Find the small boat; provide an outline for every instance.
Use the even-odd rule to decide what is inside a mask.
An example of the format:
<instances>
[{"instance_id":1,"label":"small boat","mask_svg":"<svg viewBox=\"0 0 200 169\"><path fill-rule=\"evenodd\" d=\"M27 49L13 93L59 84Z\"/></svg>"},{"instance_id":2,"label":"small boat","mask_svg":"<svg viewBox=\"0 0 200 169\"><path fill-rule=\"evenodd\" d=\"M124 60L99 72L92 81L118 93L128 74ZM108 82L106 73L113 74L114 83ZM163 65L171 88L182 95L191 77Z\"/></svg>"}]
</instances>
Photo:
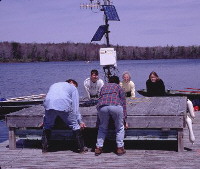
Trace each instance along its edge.
<instances>
[{"instance_id":1,"label":"small boat","mask_svg":"<svg viewBox=\"0 0 200 169\"><path fill-rule=\"evenodd\" d=\"M40 95L35 95L19 97L6 99L2 98L0 100L0 117L6 114L17 111L21 110L21 109L30 107L34 105L43 104L43 102L46 96L46 94L38 94ZM86 97L84 98L80 98L80 107L88 107L96 105L98 102L98 100L96 99L89 99Z\"/></svg>"},{"instance_id":2,"label":"small boat","mask_svg":"<svg viewBox=\"0 0 200 169\"><path fill-rule=\"evenodd\" d=\"M165 96L185 96L189 99L192 100L196 99L200 99L200 91L195 91L179 90L166 90L164 97ZM149 97L148 96L148 94L146 89L140 89L142 90L137 90L137 92L141 95Z\"/></svg>"},{"instance_id":3,"label":"small boat","mask_svg":"<svg viewBox=\"0 0 200 169\"><path fill-rule=\"evenodd\" d=\"M3 98L0 99L0 115L3 115L20 110L24 108L27 108L34 105L42 104L45 98L46 94L38 94L40 95L35 95L27 96L12 98L7 99Z\"/></svg>"}]
</instances>

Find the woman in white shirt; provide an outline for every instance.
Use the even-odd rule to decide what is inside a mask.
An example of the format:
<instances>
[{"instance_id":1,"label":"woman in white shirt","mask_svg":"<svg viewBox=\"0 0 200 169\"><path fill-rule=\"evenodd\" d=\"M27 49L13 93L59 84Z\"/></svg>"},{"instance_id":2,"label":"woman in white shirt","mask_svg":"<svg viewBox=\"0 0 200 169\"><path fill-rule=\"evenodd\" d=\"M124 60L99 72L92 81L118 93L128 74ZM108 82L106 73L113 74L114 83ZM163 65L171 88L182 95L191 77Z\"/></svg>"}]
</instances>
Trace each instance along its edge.
<instances>
[{"instance_id":1,"label":"woman in white shirt","mask_svg":"<svg viewBox=\"0 0 200 169\"><path fill-rule=\"evenodd\" d=\"M124 89L126 93L126 97L135 97L135 85L133 81L131 81L131 76L129 72L127 71L126 71L122 74L122 78L123 80L124 81L120 82L120 86Z\"/></svg>"}]
</instances>

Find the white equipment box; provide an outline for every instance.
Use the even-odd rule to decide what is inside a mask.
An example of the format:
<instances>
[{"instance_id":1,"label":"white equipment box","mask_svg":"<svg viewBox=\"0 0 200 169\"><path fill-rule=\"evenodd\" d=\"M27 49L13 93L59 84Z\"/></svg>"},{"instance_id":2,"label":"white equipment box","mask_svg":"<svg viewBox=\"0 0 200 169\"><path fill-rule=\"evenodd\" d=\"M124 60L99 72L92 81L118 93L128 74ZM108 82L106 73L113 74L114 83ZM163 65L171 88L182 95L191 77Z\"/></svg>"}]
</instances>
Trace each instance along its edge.
<instances>
[{"instance_id":1,"label":"white equipment box","mask_svg":"<svg viewBox=\"0 0 200 169\"><path fill-rule=\"evenodd\" d=\"M114 48L100 48L100 65L105 66L112 65L117 66L117 65L116 50L115 52Z\"/></svg>"}]
</instances>

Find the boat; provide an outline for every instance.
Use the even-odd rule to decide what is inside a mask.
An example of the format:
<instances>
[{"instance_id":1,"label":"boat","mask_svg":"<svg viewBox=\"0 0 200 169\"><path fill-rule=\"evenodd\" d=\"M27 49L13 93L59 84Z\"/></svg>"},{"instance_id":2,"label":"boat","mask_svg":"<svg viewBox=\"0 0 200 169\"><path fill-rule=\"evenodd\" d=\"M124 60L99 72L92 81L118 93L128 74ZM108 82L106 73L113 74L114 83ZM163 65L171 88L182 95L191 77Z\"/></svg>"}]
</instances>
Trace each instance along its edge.
<instances>
[{"instance_id":1,"label":"boat","mask_svg":"<svg viewBox=\"0 0 200 169\"><path fill-rule=\"evenodd\" d=\"M21 110L21 109L30 107L34 105L43 104L43 102L46 96L46 94L38 94L40 95L35 95L19 97L6 99L2 98L0 98L0 117L6 114L17 111ZM88 107L96 105L98 103L98 99L89 99L86 97L84 98L80 98L80 104L79 102L80 107Z\"/></svg>"},{"instance_id":2,"label":"boat","mask_svg":"<svg viewBox=\"0 0 200 169\"><path fill-rule=\"evenodd\" d=\"M11 98L7 99L3 98L0 99L0 116L3 115L20 110L24 108L26 108L30 107L34 105L42 104L45 98L46 94L40 94L38 95L23 96L21 97Z\"/></svg>"},{"instance_id":3,"label":"boat","mask_svg":"<svg viewBox=\"0 0 200 169\"><path fill-rule=\"evenodd\" d=\"M165 92L165 96L164 94L163 97L166 96L185 96L189 99L191 100L200 99L200 91L194 90L190 91L186 90L166 90ZM141 90L137 90L137 91L140 95L148 97L148 94L146 89L139 89Z\"/></svg>"}]
</instances>

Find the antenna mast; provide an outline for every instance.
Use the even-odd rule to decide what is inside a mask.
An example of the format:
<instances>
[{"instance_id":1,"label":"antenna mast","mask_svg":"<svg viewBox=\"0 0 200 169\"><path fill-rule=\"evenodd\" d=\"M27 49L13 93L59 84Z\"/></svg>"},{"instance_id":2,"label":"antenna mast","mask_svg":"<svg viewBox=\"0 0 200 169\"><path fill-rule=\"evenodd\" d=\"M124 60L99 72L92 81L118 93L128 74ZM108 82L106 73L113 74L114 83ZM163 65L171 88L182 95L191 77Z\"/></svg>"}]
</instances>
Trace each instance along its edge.
<instances>
[{"instance_id":1,"label":"antenna mast","mask_svg":"<svg viewBox=\"0 0 200 169\"><path fill-rule=\"evenodd\" d=\"M110 47L109 38L109 32L110 34L109 28L108 19L106 15L104 13L105 20L105 24L107 27L107 31L105 33L106 41L107 47ZM110 0L104 0L104 5L110 5Z\"/></svg>"},{"instance_id":2,"label":"antenna mast","mask_svg":"<svg viewBox=\"0 0 200 169\"><path fill-rule=\"evenodd\" d=\"M109 37L110 30L109 32L109 25L108 21L120 21L116 10L114 4L113 6L111 0L103 0L103 4L102 5L101 0L90 0L90 4L83 4L79 6L82 8L90 8L92 11L94 8L99 9L104 12L104 18L105 24L100 26L99 27L93 37L91 41L100 41L105 34L107 48L101 48L100 51L100 64L101 66L102 64L105 75L105 81L108 81L109 77L115 75L116 75L116 71L118 71L116 68L117 64L116 57L116 52L113 47L112 49L110 46Z\"/></svg>"}]
</instances>

